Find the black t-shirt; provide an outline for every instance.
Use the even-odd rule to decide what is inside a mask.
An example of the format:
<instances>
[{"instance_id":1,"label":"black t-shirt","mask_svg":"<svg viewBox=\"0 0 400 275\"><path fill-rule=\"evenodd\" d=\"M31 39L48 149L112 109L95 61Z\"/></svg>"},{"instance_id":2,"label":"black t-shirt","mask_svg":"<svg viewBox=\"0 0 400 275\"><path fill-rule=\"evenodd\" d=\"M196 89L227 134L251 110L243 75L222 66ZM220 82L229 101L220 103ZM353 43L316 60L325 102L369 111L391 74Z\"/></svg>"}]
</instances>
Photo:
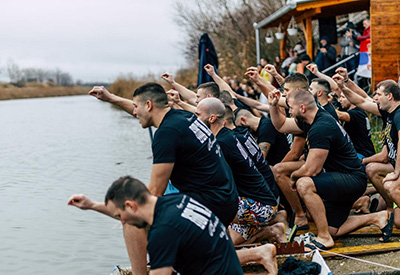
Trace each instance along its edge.
<instances>
[{"instance_id":1,"label":"black t-shirt","mask_svg":"<svg viewBox=\"0 0 400 275\"><path fill-rule=\"evenodd\" d=\"M225 227L213 213L207 208L195 200L186 195L180 194L175 194L158 198L155 208L153 224L150 229L148 235L148 244L147 248L150 258L151 270L172 266L177 271L182 274L224 274L228 275L233 274L243 274L242 268L238 259L232 242Z\"/></svg>"},{"instance_id":2,"label":"black t-shirt","mask_svg":"<svg viewBox=\"0 0 400 275\"><path fill-rule=\"evenodd\" d=\"M300 122L297 123L300 129L307 133L307 139L306 143L309 149L324 149L329 150L327 158L323 166L326 172L336 172L349 173L359 171L363 171L360 159L359 159L352 143L347 133L339 123L326 111L319 108L317 113L311 125L304 122L300 123Z\"/></svg>"},{"instance_id":3,"label":"black t-shirt","mask_svg":"<svg viewBox=\"0 0 400 275\"><path fill-rule=\"evenodd\" d=\"M390 160L395 162L396 161L397 151L397 147L399 138L398 136L398 132L400 129L400 106L397 107L397 108L390 113L387 112L380 109L379 110L381 114L384 126L383 135L384 133L385 141L386 146L387 144L388 150L388 155Z\"/></svg>"},{"instance_id":4,"label":"black t-shirt","mask_svg":"<svg viewBox=\"0 0 400 275\"><path fill-rule=\"evenodd\" d=\"M217 137L218 142L220 145L226 160L230 167L231 168L238 192L240 196L250 198L266 205L276 206L277 204L276 199L264 178L255 166L252 160L244 147L236 137L233 131L224 127L218 132Z\"/></svg>"},{"instance_id":5,"label":"black t-shirt","mask_svg":"<svg viewBox=\"0 0 400 275\"><path fill-rule=\"evenodd\" d=\"M153 163L175 163L170 179L172 184L181 192L189 195L209 208L213 211L217 213L216 208L221 205L234 203L237 199L237 191L230 168L226 162L216 139L207 126L197 119L196 115L186 111L171 109L165 116L154 136L153 145Z\"/></svg>"},{"instance_id":6,"label":"black t-shirt","mask_svg":"<svg viewBox=\"0 0 400 275\"><path fill-rule=\"evenodd\" d=\"M253 161L258 171L263 175L265 180L268 184L275 197L278 198L279 196L279 191L276 185L275 179L271 169L268 163L265 159L261 150L254 138L251 134L247 128L241 127L235 127L234 131L237 138L244 147L249 155Z\"/></svg>"},{"instance_id":7,"label":"black t-shirt","mask_svg":"<svg viewBox=\"0 0 400 275\"><path fill-rule=\"evenodd\" d=\"M327 104L322 107L328 112L328 113L332 115L333 119L334 117L336 121L340 121L339 120L338 116L334 107L331 103L328 102Z\"/></svg>"},{"instance_id":8,"label":"black t-shirt","mask_svg":"<svg viewBox=\"0 0 400 275\"><path fill-rule=\"evenodd\" d=\"M364 111L358 107L352 109L347 111L350 117L350 122L344 122L343 126L347 133L348 133L357 152L365 157L368 157L375 154L374 146L371 140L371 130L370 123L368 117Z\"/></svg>"},{"instance_id":9,"label":"black t-shirt","mask_svg":"<svg viewBox=\"0 0 400 275\"><path fill-rule=\"evenodd\" d=\"M282 161L282 160L288 152L290 148L286 135L277 131L273 125L271 119L263 117L260 120L256 133L256 136L258 144L263 142L267 142L271 145L266 159L270 165L274 165Z\"/></svg>"}]
</instances>

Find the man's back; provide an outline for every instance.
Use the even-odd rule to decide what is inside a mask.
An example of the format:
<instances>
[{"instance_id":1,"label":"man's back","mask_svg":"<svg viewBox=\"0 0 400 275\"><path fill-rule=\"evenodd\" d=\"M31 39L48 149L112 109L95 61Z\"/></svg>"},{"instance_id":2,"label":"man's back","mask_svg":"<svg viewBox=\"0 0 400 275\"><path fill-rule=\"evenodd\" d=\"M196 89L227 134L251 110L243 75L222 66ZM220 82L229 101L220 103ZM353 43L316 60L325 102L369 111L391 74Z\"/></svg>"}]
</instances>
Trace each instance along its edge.
<instances>
[{"instance_id":1,"label":"man's back","mask_svg":"<svg viewBox=\"0 0 400 275\"><path fill-rule=\"evenodd\" d=\"M221 220L223 219L218 212L221 205L225 205L237 203L237 192L231 172L226 162L216 139L206 125L199 120L194 114L185 111L175 110L171 109L165 116L154 136L153 146L154 164L161 163L175 163L170 179L173 185L182 192L189 195L211 209ZM234 217L234 213L237 209L237 204L228 215Z\"/></svg>"},{"instance_id":2,"label":"man's back","mask_svg":"<svg viewBox=\"0 0 400 275\"><path fill-rule=\"evenodd\" d=\"M239 141L232 130L224 127L219 132L217 135L217 140L221 147L227 161L232 171L238 191L239 196L249 198L267 205L276 206L277 204L276 199L264 178L254 165L254 163L246 152L245 148Z\"/></svg>"},{"instance_id":3,"label":"man's back","mask_svg":"<svg viewBox=\"0 0 400 275\"><path fill-rule=\"evenodd\" d=\"M148 250L150 257L150 261L151 269L173 266L179 272L183 274L244 274L232 243L226 229L212 212L198 202L186 195L178 194L180 195L170 195L158 198L155 209L153 224L149 230L148 243Z\"/></svg>"}]
</instances>

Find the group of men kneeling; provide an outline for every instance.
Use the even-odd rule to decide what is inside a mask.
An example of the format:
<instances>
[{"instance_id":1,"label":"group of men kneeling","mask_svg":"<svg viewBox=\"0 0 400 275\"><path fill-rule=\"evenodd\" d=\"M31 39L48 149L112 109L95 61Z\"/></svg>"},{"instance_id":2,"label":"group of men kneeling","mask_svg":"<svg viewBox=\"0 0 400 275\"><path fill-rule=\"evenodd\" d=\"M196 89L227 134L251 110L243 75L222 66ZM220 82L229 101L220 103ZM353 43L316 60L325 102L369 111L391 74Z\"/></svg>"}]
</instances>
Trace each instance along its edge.
<instances>
[{"instance_id":1,"label":"group of men kneeling","mask_svg":"<svg viewBox=\"0 0 400 275\"><path fill-rule=\"evenodd\" d=\"M393 80L379 84L374 101L362 93L348 77L345 69L338 69L338 74L331 79L319 73L317 68L311 67L312 72L320 77L309 85L305 75L297 74L282 79L270 64L265 67L283 86L283 94L259 76L256 68L249 68L246 74L268 98L269 105L260 106L259 102L250 102L236 94L226 82L216 74L212 66L208 65L204 68L216 82L199 85L196 94L177 83L169 73L162 76L174 89L166 92L160 84L149 83L137 88L133 94L133 101L113 95L103 87L95 87L88 93L99 99L116 105L138 118L142 128L157 127L152 144L153 162L150 182L146 187L138 180L128 176L116 180L109 189L104 203L94 202L83 195L73 195L67 203L83 209L91 209L121 220L133 274L146 274L146 251L150 257L151 274L171 274L173 269L183 274L243 274L240 263L259 262L272 274L277 274L275 245L268 244L255 248L235 251L233 245L265 239L277 242L286 242L285 228L286 214L277 208L285 200L295 212L295 225L306 229L309 218L314 221L319 234L307 246L312 249L331 249L334 245L333 237L341 236L361 226L374 224L383 231L382 242L390 238L394 221L393 208L390 204L395 198L400 169L396 169L396 153L400 120L396 115L400 101L400 88ZM360 127L358 134L366 127L365 123L357 123L357 116L352 110L359 107L380 115L385 121L386 149L375 155L356 150L349 135L337 119L341 119L353 129ZM362 215L348 215L354 204L366 191L368 177L365 171L365 163L371 180L386 202L388 210ZM350 101L348 112L336 112L331 106L327 96L332 87L343 94L342 102ZM253 117L240 100L261 110L269 111L270 119ZM276 162L279 141L291 139L289 151ZM180 194L162 196L169 182L179 190ZM270 141L265 132L273 132L274 141ZM275 158L273 167L266 160ZM279 133L294 134L290 138ZM393 164L387 163L388 158L394 159ZM148 235L144 228L151 225Z\"/></svg>"}]
</instances>

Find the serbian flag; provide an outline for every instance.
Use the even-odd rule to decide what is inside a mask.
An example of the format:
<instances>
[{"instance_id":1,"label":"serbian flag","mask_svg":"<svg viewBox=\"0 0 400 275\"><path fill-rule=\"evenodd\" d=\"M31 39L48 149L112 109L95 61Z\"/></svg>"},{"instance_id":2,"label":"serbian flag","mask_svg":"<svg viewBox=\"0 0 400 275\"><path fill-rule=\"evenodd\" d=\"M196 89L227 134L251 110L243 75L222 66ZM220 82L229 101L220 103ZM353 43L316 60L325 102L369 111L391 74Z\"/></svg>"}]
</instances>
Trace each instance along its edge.
<instances>
[{"instance_id":1,"label":"serbian flag","mask_svg":"<svg viewBox=\"0 0 400 275\"><path fill-rule=\"evenodd\" d=\"M370 52L371 42L370 38L360 42L360 44L359 65L356 74L358 76L366 78L371 78L371 63Z\"/></svg>"}]
</instances>

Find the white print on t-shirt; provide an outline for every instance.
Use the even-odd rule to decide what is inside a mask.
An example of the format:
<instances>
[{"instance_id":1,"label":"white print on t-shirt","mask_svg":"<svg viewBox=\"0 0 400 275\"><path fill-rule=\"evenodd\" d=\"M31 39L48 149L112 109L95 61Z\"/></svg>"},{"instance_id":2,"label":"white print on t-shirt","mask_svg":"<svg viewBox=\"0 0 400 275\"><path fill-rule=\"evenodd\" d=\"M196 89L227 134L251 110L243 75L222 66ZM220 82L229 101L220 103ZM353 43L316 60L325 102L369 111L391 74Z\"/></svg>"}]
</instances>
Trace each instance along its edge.
<instances>
[{"instance_id":1,"label":"white print on t-shirt","mask_svg":"<svg viewBox=\"0 0 400 275\"><path fill-rule=\"evenodd\" d=\"M190 198L188 203L181 215L182 217L187 219L194 223L195 224L203 230L204 230L208 223L209 219L211 216L212 212L204 206L200 204L196 201L194 199Z\"/></svg>"},{"instance_id":2,"label":"white print on t-shirt","mask_svg":"<svg viewBox=\"0 0 400 275\"><path fill-rule=\"evenodd\" d=\"M336 121L336 123L341 131L343 135L344 136L346 137L348 142L349 142L351 141L349 136L343 127Z\"/></svg>"},{"instance_id":3,"label":"white print on t-shirt","mask_svg":"<svg viewBox=\"0 0 400 275\"><path fill-rule=\"evenodd\" d=\"M217 228L219 221L218 217L214 216L214 221L211 220L212 213L209 209L198 202L191 198L190 198L188 203L180 216L190 221L200 228L200 229L204 230L208 227L208 232L211 238L213 237ZM220 238L226 238L228 241L228 237L226 232L226 228L221 224L221 232L219 235ZM187 197L185 194L180 204L176 206L181 209L185 200Z\"/></svg>"},{"instance_id":4,"label":"white print on t-shirt","mask_svg":"<svg viewBox=\"0 0 400 275\"><path fill-rule=\"evenodd\" d=\"M189 128L195 135L198 140L203 144L209 137L212 134L208 127L203 123L200 120L196 119L189 127Z\"/></svg>"},{"instance_id":5,"label":"white print on t-shirt","mask_svg":"<svg viewBox=\"0 0 400 275\"><path fill-rule=\"evenodd\" d=\"M253 156L257 153L257 144L253 144L256 142L254 141L253 141L251 137L247 137L249 138L245 141L245 144L248 149L249 153Z\"/></svg>"}]
</instances>

